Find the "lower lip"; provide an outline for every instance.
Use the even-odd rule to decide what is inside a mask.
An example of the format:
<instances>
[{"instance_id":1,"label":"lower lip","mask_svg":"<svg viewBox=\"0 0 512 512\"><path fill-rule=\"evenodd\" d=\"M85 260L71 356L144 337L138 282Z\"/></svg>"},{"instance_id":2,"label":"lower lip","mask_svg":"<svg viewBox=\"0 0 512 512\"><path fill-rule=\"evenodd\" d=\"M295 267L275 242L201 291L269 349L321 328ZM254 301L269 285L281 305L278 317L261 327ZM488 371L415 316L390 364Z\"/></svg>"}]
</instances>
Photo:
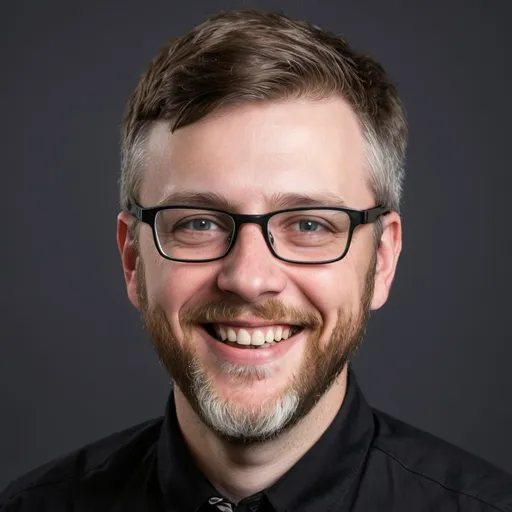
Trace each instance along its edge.
<instances>
[{"instance_id":1,"label":"lower lip","mask_svg":"<svg viewBox=\"0 0 512 512\"><path fill-rule=\"evenodd\" d=\"M304 330L285 340L275 343L267 348L248 349L233 347L212 337L206 330L202 329L206 336L207 343L214 354L223 360L229 361L234 364L245 365L261 365L270 363L284 356L302 337Z\"/></svg>"}]
</instances>

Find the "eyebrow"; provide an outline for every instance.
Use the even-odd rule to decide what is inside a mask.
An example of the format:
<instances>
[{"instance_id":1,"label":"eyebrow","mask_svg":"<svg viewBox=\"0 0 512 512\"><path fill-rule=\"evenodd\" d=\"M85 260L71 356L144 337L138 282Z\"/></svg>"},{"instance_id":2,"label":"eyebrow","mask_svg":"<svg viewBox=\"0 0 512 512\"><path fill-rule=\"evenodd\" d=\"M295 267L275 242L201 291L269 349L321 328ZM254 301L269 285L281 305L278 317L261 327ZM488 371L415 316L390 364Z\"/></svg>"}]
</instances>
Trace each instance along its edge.
<instances>
[{"instance_id":1,"label":"eyebrow","mask_svg":"<svg viewBox=\"0 0 512 512\"><path fill-rule=\"evenodd\" d=\"M239 211L243 209L243 203L230 201L225 197L219 194L212 192L202 192L196 191L185 190L171 193L162 200L157 203L155 207L178 205L204 207L209 207L234 212ZM284 209L298 207L316 207L323 206L346 207L347 205L343 198L327 189L316 195L293 193L276 193L270 196L269 203L273 209Z\"/></svg>"},{"instance_id":2,"label":"eyebrow","mask_svg":"<svg viewBox=\"0 0 512 512\"><path fill-rule=\"evenodd\" d=\"M185 190L184 191L174 192L169 194L162 200L157 203L155 207L179 205L218 208L216 209L236 210L236 204L219 194L211 192L201 192Z\"/></svg>"},{"instance_id":3,"label":"eyebrow","mask_svg":"<svg viewBox=\"0 0 512 512\"><path fill-rule=\"evenodd\" d=\"M276 193L271 196L270 203L277 208L289 208L310 206L312 207L325 206L346 207L346 203L343 198L332 192L327 190L326 190L317 195L293 193Z\"/></svg>"}]
</instances>

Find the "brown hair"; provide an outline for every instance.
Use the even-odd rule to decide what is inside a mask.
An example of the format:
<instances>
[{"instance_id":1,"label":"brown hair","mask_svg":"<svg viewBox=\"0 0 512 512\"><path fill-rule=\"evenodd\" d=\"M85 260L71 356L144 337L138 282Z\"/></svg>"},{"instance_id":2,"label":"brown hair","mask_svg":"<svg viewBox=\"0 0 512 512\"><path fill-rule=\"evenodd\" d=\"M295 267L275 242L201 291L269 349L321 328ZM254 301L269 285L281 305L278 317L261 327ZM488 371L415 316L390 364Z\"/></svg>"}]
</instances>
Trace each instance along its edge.
<instances>
[{"instance_id":1,"label":"brown hair","mask_svg":"<svg viewBox=\"0 0 512 512\"><path fill-rule=\"evenodd\" d=\"M195 122L219 108L252 101L279 100L301 98L322 99L339 94L349 103L359 119L364 137L370 183L377 204L399 212L403 178L407 131L404 112L396 90L381 65L366 54L354 52L343 38L304 21L294 21L282 14L251 9L222 11L177 39L172 40L160 50L140 79L127 107L122 130L121 208L125 208L128 197L137 198L145 157L145 147L150 130L156 121L168 121L171 132Z\"/></svg>"}]
</instances>

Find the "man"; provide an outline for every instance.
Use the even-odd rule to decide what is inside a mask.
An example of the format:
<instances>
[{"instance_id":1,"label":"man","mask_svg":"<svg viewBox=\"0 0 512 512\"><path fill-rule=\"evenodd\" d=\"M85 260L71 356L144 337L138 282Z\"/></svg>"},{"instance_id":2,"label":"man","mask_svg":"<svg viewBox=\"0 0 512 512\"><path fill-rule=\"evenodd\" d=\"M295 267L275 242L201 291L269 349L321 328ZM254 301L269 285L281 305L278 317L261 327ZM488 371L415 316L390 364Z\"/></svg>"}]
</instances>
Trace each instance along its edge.
<instances>
[{"instance_id":1,"label":"man","mask_svg":"<svg viewBox=\"0 0 512 512\"><path fill-rule=\"evenodd\" d=\"M407 128L398 95L382 68L371 58L354 52L344 40L313 26L276 14L246 10L221 13L163 48L142 77L130 101L123 126L121 201L117 235L129 300L140 310L146 331L174 384L164 417L113 435L38 469L10 485L0 499L0 510L189 511L482 511L512 511L512 478L490 465L442 441L368 407L347 364L362 340L370 311L380 308L387 300L401 249L400 203Z\"/></svg>"}]
</instances>

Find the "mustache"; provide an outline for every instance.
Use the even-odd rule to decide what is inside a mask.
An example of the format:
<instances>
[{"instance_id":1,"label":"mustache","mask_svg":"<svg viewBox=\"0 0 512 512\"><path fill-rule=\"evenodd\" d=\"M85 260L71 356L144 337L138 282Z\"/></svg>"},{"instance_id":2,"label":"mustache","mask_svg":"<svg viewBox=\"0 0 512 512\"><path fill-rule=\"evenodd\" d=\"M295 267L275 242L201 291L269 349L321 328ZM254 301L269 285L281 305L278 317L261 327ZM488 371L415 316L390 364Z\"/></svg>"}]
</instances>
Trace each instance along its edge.
<instances>
[{"instance_id":1,"label":"mustache","mask_svg":"<svg viewBox=\"0 0 512 512\"><path fill-rule=\"evenodd\" d=\"M315 329L319 329L323 324L320 313L303 308L292 306L287 306L277 299L270 299L264 302L251 305L247 304L243 304L233 299L221 299L208 301L194 308L183 311L180 317L180 322L182 326L186 326L194 324L216 323L222 321L233 321L237 320L244 315L249 315L254 316L269 322L280 323L300 326L304 328Z\"/></svg>"}]
</instances>

